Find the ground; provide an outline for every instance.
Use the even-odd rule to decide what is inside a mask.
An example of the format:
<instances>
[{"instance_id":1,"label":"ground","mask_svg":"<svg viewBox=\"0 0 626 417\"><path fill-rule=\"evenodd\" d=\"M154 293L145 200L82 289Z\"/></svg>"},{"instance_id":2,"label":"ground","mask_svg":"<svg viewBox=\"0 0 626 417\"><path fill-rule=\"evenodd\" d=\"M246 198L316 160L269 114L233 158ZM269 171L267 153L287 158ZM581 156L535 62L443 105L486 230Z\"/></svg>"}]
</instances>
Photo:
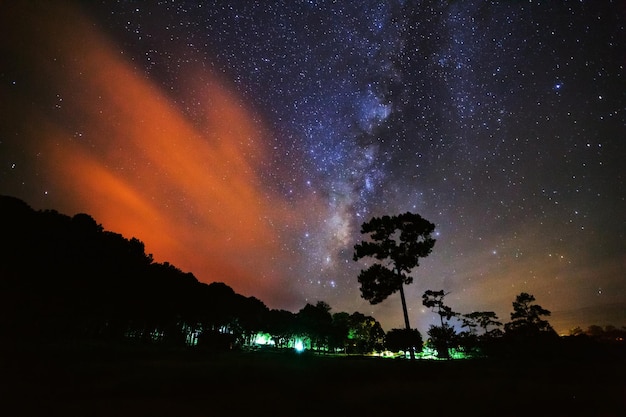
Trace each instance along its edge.
<instances>
[{"instance_id":1,"label":"ground","mask_svg":"<svg viewBox=\"0 0 626 417\"><path fill-rule=\"evenodd\" d=\"M243 352L165 351L139 348L127 349L82 349L30 349L3 353L1 391L7 400L0 403L0 416L152 416L323 416L387 416L391 415L448 416L470 415L495 416L547 415L552 416L626 416L626 361L613 358L523 360L416 361L362 357L326 357L322 355L262 352L250 353Z\"/></svg>"}]
</instances>

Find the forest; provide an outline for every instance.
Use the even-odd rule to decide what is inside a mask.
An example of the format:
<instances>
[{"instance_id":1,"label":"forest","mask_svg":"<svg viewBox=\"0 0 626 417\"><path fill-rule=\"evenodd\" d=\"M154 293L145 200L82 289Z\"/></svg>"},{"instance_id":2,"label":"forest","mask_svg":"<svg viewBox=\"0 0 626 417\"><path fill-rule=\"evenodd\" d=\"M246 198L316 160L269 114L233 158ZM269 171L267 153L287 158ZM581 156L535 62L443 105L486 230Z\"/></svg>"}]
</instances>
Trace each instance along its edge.
<instances>
[{"instance_id":1,"label":"forest","mask_svg":"<svg viewBox=\"0 0 626 417\"><path fill-rule=\"evenodd\" d=\"M2 332L13 343L45 343L74 340L124 341L166 346L195 346L211 349L229 349L267 345L283 348L294 348L364 353L382 349L384 333L379 323L373 318L357 312L350 314L344 312L330 313L331 308L326 303L308 304L296 313L268 308L259 298L242 296L222 282L200 283L192 273L182 271L168 262L160 263L154 261L140 240L104 230L90 215L80 214L70 217L52 210L35 211L19 199L3 196L0 200L0 218L4 248L0 265L0 324Z\"/></svg>"},{"instance_id":2,"label":"forest","mask_svg":"<svg viewBox=\"0 0 626 417\"><path fill-rule=\"evenodd\" d=\"M418 329L391 329L385 332L376 318L357 312L336 312L324 301L305 305L298 312L270 309L258 298L242 296L222 282L200 283L191 272L184 272L167 262L154 262L139 239L104 230L89 214L77 214L72 217L50 210L35 211L24 202L14 197L0 196L0 220L3 241L0 264L0 331L5 336L5 345L49 344L90 342L131 344L213 350L304 350L326 354L374 354L380 356L405 357L409 351L423 358L509 357L515 355L539 356L562 355L593 355L599 352L618 352L624 348L625 328L593 326L586 330L575 329L569 337L559 337L548 323L549 310L537 305L532 294L521 293L512 303L511 321L504 323L492 312L457 313L444 303L446 292L429 290L424 293L423 304L439 317L440 325L431 327L423 338Z\"/></svg>"}]
</instances>

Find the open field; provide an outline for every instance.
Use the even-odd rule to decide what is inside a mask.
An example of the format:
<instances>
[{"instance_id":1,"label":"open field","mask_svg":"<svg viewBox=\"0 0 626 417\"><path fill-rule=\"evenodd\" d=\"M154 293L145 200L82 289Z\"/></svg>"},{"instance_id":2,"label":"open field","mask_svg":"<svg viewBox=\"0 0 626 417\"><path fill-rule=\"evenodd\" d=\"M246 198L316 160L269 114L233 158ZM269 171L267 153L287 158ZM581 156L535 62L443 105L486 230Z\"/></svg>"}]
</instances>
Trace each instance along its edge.
<instances>
[{"instance_id":1,"label":"open field","mask_svg":"<svg viewBox=\"0 0 626 417\"><path fill-rule=\"evenodd\" d=\"M133 350L111 350L23 352L3 355L1 416L186 416L356 416L414 415L419 416L457 416L461 415L500 416L542 415L557 416L626 416L626 394L625 361L600 359L581 362L569 360L535 361L416 361L353 357L330 357L290 354L228 352L222 353Z\"/></svg>"}]
</instances>

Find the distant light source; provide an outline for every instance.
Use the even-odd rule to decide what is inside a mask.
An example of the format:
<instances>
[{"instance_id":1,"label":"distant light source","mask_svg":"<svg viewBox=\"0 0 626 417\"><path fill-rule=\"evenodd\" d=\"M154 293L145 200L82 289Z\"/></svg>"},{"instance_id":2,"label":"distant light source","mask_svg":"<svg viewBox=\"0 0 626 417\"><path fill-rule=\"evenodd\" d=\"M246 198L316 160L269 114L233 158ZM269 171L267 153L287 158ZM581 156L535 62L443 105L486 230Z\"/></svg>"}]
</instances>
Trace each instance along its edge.
<instances>
[{"instance_id":1,"label":"distant light source","mask_svg":"<svg viewBox=\"0 0 626 417\"><path fill-rule=\"evenodd\" d=\"M302 340L296 340L295 345L294 343L294 347L296 351L296 352L300 352L304 351L304 346Z\"/></svg>"},{"instance_id":2,"label":"distant light source","mask_svg":"<svg viewBox=\"0 0 626 417\"><path fill-rule=\"evenodd\" d=\"M255 336L254 344L266 346L268 345L270 346L274 346L275 344L274 340L271 337L268 333L257 333L256 338Z\"/></svg>"}]
</instances>

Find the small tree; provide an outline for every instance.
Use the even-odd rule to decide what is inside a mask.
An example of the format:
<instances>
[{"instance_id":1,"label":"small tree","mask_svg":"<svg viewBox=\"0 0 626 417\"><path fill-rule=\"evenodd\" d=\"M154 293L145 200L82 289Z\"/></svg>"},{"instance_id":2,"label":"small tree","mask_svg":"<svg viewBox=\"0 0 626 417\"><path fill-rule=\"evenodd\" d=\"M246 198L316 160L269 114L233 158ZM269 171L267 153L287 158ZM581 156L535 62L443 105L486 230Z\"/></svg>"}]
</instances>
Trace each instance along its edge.
<instances>
[{"instance_id":1,"label":"small tree","mask_svg":"<svg viewBox=\"0 0 626 417\"><path fill-rule=\"evenodd\" d=\"M505 324L505 334L500 347L506 348L509 354L519 355L529 357L548 357L554 355L560 354L560 346L558 336L545 318L550 315L549 311L534 303L535 297L527 293L520 293L513 303L513 311L511 314L511 321Z\"/></svg>"},{"instance_id":2,"label":"small tree","mask_svg":"<svg viewBox=\"0 0 626 417\"><path fill-rule=\"evenodd\" d=\"M438 291L426 290L422 297L424 306L428 307L439 315L441 326L431 326L428 333L437 350L439 357L447 359L450 357L448 348L450 343L456 334L454 330L448 323L453 317L458 316L458 313L454 312L450 307L445 305L442 299L447 295L443 290Z\"/></svg>"},{"instance_id":3,"label":"small tree","mask_svg":"<svg viewBox=\"0 0 626 417\"><path fill-rule=\"evenodd\" d=\"M400 292L406 330L410 329L410 325L403 286L413 283L413 277L408 275L414 267L419 266L419 259L428 256L432 250L435 242L431 235L434 230L435 225L424 219L419 215L408 212L395 216L375 217L361 226L361 233L369 235L371 240L356 244L353 259L357 261L362 258L369 257L381 261L360 272L358 279L362 296L372 304L380 303L396 291ZM415 353L411 352L412 359Z\"/></svg>"},{"instance_id":4,"label":"small tree","mask_svg":"<svg viewBox=\"0 0 626 417\"><path fill-rule=\"evenodd\" d=\"M481 327L483 330L483 336L491 335L493 331L497 329L497 327L502 326L501 322L497 320L498 318L495 312L491 311L485 311L483 312L474 312L463 315L463 327L468 327L469 333L474 333L476 327ZM489 328L491 326L495 326L496 328L490 331Z\"/></svg>"},{"instance_id":5,"label":"small tree","mask_svg":"<svg viewBox=\"0 0 626 417\"><path fill-rule=\"evenodd\" d=\"M350 317L350 323L349 338L356 353L366 353L381 349L384 341L385 333L380 324L376 319L370 316L366 316L360 312L355 312Z\"/></svg>"},{"instance_id":6,"label":"small tree","mask_svg":"<svg viewBox=\"0 0 626 417\"><path fill-rule=\"evenodd\" d=\"M531 337L543 334L556 334L548 321L541 318L550 316L551 312L534 303L535 296L523 292L518 295L513 303L513 311L511 314L511 322L505 324L505 333L523 337Z\"/></svg>"},{"instance_id":7,"label":"small tree","mask_svg":"<svg viewBox=\"0 0 626 417\"><path fill-rule=\"evenodd\" d=\"M436 350L437 352L437 357L443 359L449 359L450 357L449 347L452 341L456 338L456 333L453 327L446 323L440 326L431 325L427 333L430 337L430 341Z\"/></svg>"},{"instance_id":8,"label":"small tree","mask_svg":"<svg viewBox=\"0 0 626 417\"><path fill-rule=\"evenodd\" d=\"M502 326L501 322L497 321L497 316L495 312L492 311L474 312L461 315L462 327L469 329L465 332L459 334L459 343L467 353L480 354L483 346L501 334L501 330L497 326ZM481 335L477 335L476 328L481 327L483 331ZM489 327L496 327L490 330Z\"/></svg>"}]
</instances>

